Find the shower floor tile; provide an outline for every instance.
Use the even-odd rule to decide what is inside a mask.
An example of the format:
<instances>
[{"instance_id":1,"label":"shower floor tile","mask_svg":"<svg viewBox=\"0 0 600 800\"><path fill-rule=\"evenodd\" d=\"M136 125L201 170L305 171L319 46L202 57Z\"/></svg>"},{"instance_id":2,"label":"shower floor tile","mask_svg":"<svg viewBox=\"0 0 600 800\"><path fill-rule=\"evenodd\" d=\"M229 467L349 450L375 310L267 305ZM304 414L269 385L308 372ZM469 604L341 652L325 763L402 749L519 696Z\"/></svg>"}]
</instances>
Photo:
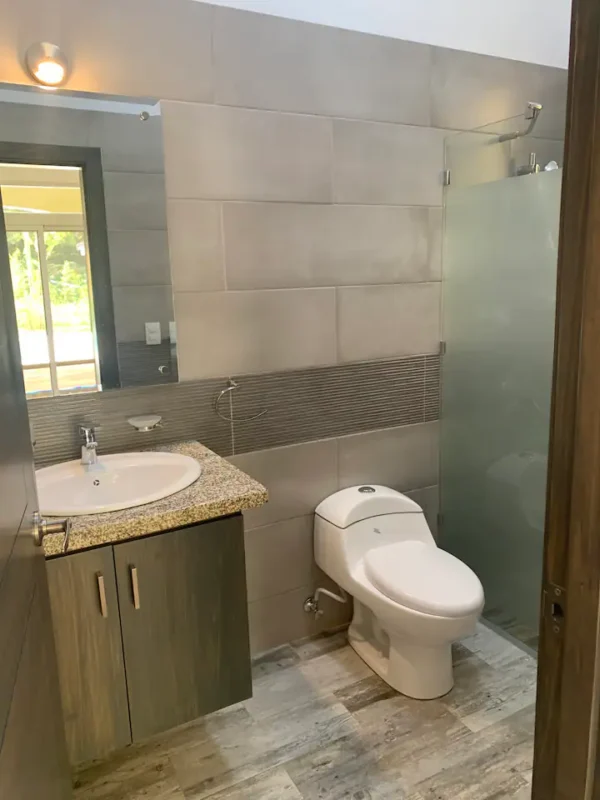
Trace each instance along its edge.
<instances>
[{"instance_id":1,"label":"shower floor tile","mask_svg":"<svg viewBox=\"0 0 600 800\"><path fill-rule=\"evenodd\" d=\"M396 693L366 667L340 633L282 647L258 659L254 665L254 698L115 754L111 759L89 765L76 775L76 800L322 800L527 800L530 795L534 721L535 659L481 625L476 634L455 647L455 687L446 697L431 701L416 701Z\"/></svg>"}]
</instances>

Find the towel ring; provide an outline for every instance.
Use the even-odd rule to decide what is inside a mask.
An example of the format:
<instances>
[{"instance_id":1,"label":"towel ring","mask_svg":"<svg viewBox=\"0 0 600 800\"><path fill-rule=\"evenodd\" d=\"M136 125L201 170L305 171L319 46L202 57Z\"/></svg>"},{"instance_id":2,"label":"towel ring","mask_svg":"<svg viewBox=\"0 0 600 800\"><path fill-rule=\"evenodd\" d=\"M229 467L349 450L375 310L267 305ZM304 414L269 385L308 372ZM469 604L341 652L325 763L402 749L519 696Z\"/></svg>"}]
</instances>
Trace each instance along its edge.
<instances>
[{"instance_id":1,"label":"towel ring","mask_svg":"<svg viewBox=\"0 0 600 800\"><path fill-rule=\"evenodd\" d=\"M265 409L254 416L236 419L224 415L220 410L220 404L224 397L236 390L240 386L234 380L230 379L228 381L228 386L217 395L214 404L215 411L218 416L225 421L232 423L241 423L250 422L258 419L269 413L269 409Z\"/></svg>"}]
</instances>

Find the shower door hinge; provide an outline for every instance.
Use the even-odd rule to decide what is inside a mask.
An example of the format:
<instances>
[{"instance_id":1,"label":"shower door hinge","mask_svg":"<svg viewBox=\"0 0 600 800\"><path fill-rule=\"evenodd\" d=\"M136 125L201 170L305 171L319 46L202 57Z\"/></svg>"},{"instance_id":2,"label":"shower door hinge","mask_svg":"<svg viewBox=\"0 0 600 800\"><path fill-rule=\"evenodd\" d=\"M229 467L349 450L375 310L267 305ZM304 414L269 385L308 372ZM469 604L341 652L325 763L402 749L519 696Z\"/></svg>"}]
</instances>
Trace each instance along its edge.
<instances>
[{"instance_id":1,"label":"shower door hinge","mask_svg":"<svg viewBox=\"0 0 600 800\"><path fill-rule=\"evenodd\" d=\"M440 355L445 355L447 351L447 345L446 341L440 341L439 351Z\"/></svg>"},{"instance_id":2,"label":"shower door hinge","mask_svg":"<svg viewBox=\"0 0 600 800\"><path fill-rule=\"evenodd\" d=\"M451 172L449 169L445 169L442 173L442 180L443 186L450 186L451 184Z\"/></svg>"}]
</instances>

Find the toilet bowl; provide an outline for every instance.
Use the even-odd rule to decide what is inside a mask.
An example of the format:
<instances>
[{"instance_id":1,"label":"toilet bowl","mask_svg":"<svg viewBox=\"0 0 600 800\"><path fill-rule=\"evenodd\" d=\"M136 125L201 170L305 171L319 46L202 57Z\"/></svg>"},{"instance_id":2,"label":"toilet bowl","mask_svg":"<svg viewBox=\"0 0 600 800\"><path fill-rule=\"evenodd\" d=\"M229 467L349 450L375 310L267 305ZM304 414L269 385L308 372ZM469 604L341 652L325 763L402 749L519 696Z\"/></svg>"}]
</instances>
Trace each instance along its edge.
<instances>
[{"instance_id":1,"label":"toilet bowl","mask_svg":"<svg viewBox=\"0 0 600 800\"><path fill-rule=\"evenodd\" d=\"M401 493L386 487L374 485L348 488L331 495L318 506L315 512L314 544L316 561L320 568L354 599L354 614L348 633L349 643L362 659L394 689L412 698L431 699L447 694L453 686L451 643L472 633L484 604L483 588L476 574L460 560L438 548L419 505Z\"/></svg>"}]
</instances>

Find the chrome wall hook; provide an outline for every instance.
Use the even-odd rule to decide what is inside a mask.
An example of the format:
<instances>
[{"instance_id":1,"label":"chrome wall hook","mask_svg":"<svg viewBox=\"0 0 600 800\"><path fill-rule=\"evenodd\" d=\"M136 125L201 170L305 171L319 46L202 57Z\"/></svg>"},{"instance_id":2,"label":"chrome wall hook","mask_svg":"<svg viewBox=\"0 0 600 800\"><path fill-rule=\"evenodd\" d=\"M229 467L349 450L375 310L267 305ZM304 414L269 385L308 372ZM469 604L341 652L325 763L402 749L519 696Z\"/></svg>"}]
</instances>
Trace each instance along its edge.
<instances>
[{"instance_id":1,"label":"chrome wall hook","mask_svg":"<svg viewBox=\"0 0 600 800\"><path fill-rule=\"evenodd\" d=\"M254 416L236 419L232 417L227 416L220 411L220 404L224 397L235 391L240 386L233 379L229 379L227 387L220 392L215 399L214 408L217 415L225 421L232 423L241 423L250 422L258 419L269 413L269 409L265 409Z\"/></svg>"}]
</instances>

